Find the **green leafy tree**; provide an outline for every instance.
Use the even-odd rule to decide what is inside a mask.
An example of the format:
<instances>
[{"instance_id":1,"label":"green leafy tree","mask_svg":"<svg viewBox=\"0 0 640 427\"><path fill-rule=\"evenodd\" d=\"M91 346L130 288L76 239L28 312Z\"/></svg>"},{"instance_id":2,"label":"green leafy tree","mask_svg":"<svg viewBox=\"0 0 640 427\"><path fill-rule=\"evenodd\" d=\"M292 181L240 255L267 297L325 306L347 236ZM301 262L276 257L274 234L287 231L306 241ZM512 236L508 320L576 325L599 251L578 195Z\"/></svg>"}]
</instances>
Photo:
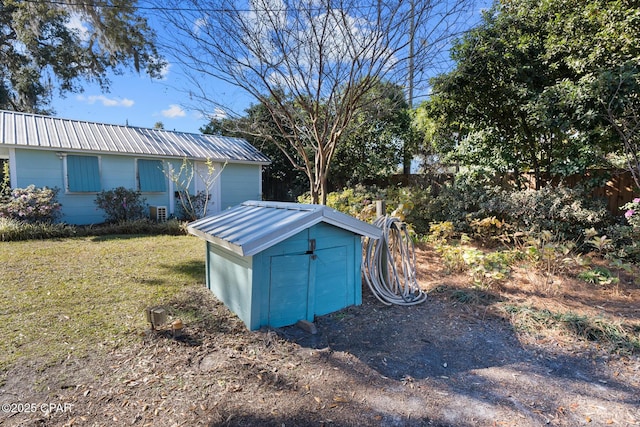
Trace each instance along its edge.
<instances>
[{"instance_id":1,"label":"green leafy tree","mask_svg":"<svg viewBox=\"0 0 640 427\"><path fill-rule=\"evenodd\" d=\"M412 143L411 115L401 86L387 82L380 82L364 97L365 101L362 110L355 115L345 133L345 137L337 149L329 178L332 187L337 189L376 180L397 172L399 164L403 161L403 151L407 142Z\"/></svg>"},{"instance_id":2,"label":"green leafy tree","mask_svg":"<svg viewBox=\"0 0 640 427\"><path fill-rule=\"evenodd\" d=\"M543 183L542 172L567 176L604 162L607 153L622 150L604 106L613 99L622 99L630 93L627 89L617 92L609 90L607 95L598 86L606 73L617 72L622 65L638 57L638 5L629 1L597 0L553 0L542 2L530 0L504 0L485 14L483 22L455 43L452 56L456 64L454 70L433 80L433 97L422 107L437 126L434 135L435 145L452 159L467 164L488 166L497 171L511 171L534 170L538 186Z\"/></svg>"},{"instance_id":3,"label":"green leafy tree","mask_svg":"<svg viewBox=\"0 0 640 427\"><path fill-rule=\"evenodd\" d=\"M56 85L61 94L81 91L80 80L97 82L103 90L107 90L110 83L107 77L109 72L122 73L125 66L132 66L137 71L144 70L154 77L159 77L164 64L154 45L155 35L143 17L138 12L134 2L126 0L49 1L0 0L0 108L26 112L51 113L47 108Z\"/></svg>"}]
</instances>

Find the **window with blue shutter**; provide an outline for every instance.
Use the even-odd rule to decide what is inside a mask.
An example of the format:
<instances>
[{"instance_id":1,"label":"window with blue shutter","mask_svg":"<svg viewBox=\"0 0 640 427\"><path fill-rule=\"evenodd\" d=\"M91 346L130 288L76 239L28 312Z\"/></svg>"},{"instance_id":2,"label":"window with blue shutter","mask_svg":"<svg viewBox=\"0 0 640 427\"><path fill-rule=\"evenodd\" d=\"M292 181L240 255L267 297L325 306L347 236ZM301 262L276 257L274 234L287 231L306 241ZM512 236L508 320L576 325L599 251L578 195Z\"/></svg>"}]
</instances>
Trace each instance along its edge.
<instances>
[{"instance_id":1,"label":"window with blue shutter","mask_svg":"<svg viewBox=\"0 0 640 427\"><path fill-rule=\"evenodd\" d=\"M97 156L86 156L66 155L67 175L67 190L70 192L97 192L101 191L99 160Z\"/></svg>"},{"instance_id":2,"label":"window with blue shutter","mask_svg":"<svg viewBox=\"0 0 640 427\"><path fill-rule=\"evenodd\" d=\"M142 192L166 192L166 178L163 169L163 165L161 160L156 160L138 159L138 176L139 190Z\"/></svg>"}]
</instances>

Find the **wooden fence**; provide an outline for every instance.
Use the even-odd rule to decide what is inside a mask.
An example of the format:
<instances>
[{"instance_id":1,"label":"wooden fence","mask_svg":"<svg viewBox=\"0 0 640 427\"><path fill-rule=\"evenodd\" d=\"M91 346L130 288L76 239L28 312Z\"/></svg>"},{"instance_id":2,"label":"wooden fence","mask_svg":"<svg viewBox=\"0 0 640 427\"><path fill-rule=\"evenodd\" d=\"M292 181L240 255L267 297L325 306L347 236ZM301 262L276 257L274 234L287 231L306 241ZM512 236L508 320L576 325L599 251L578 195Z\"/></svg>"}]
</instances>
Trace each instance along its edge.
<instances>
[{"instance_id":1,"label":"wooden fence","mask_svg":"<svg viewBox=\"0 0 640 427\"><path fill-rule=\"evenodd\" d=\"M581 174L577 174L559 179L554 178L550 180L552 184L561 184L571 188L590 180L603 183L594 187L591 194L595 198L599 198L606 201L608 211L615 215L623 215L624 211L620 208L637 197L640 197L640 193L630 172L626 170L594 170ZM535 178L531 173L528 180L530 188L535 188Z\"/></svg>"}]
</instances>

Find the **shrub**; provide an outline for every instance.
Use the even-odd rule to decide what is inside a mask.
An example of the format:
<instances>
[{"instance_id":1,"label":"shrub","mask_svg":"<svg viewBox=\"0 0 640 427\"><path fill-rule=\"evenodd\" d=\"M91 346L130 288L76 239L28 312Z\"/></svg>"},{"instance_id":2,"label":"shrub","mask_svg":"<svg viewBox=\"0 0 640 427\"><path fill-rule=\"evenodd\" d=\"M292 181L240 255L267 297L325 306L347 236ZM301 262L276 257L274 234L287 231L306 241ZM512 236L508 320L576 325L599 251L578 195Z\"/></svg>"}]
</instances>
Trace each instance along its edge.
<instances>
[{"instance_id":1,"label":"shrub","mask_svg":"<svg viewBox=\"0 0 640 427\"><path fill-rule=\"evenodd\" d=\"M178 191L179 200L178 209L176 215L179 219L189 221L194 221L198 219L203 218L206 214L209 202L210 196L206 191L200 191L194 195L191 194L186 191Z\"/></svg>"},{"instance_id":2,"label":"shrub","mask_svg":"<svg viewBox=\"0 0 640 427\"><path fill-rule=\"evenodd\" d=\"M451 221L459 232L477 232L477 224L490 218L497 222L509 224L512 232L523 232L548 230L561 239L578 241L582 239L584 229L591 228L602 230L612 223L612 217L601 200L595 199L589 194L579 189L548 186L538 190L529 189L523 190L515 190L499 186L487 179L475 180L468 176L464 175L455 178L455 182L443 186L437 196L429 201L431 205L420 208L429 221L434 222Z\"/></svg>"},{"instance_id":3,"label":"shrub","mask_svg":"<svg viewBox=\"0 0 640 427\"><path fill-rule=\"evenodd\" d=\"M621 259L640 264L640 228L621 224L613 224L605 230L605 235L611 239L614 250L613 256Z\"/></svg>"},{"instance_id":4,"label":"shrub","mask_svg":"<svg viewBox=\"0 0 640 427\"><path fill-rule=\"evenodd\" d=\"M511 192L504 191L497 195L497 200L494 204L495 214L519 230L534 230L538 231L547 230L558 236L562 240L580 241L585 229L594 228L601 231L614 220L602 201L594 198L579 189L547 186L539 190L526 190Z\"/></svg>"},{"instance_id":5,"label":"shrub","mask_svg":"<svg viewBox=\"0 0 640 427\"><path fill-rule=\"evenodd\" d=\"M140 219L131 220L114 223L105 224L98 226L91 226L79 229L79 234L84 234L94 236L117 235L183 235L188 234L186 227L186 223L173 219L163 222L158 222L145 218Z\"/></svg>"},{"instance_id":6,"label":"shrub","mask_svg":"<svg viewBox=\"0 0 640 427\"><path fill-rule=\"evenodd\" d=\"M0 203L0 217L12 219L27 223L50 223L55 221L59 217L61 205L57 201L58 188L36 188L33 184L25 188L17 188L10 191L9 195L4 198Z\"/></svg>"},{"instance_id":7,"label":"shrub","mask_svg":"<svg viewBox=\"0 0 640 427\"><path fill-rule=\"evenodd\" d=\"M123 235L183 235L188 234L185 223L174 219L160 223L146 219L142 219L92 226L75 226L62 223L28 223L6 218L0 218L0 241L11 241L73 237L90 236Z\"/></svg>"},{"instance_id":8,"label":"shrub","mask_svg":"<svg viewBox=\"0 0 640 427\"><path fill-rule=\"evenodd\" d=\"M341 191L329 193L327 197L327 205L341 212L346 213L359 219L370 222L375 219L376 209L375 200L385 200L387 214L394 214L413 226L415 233L426 234L429 229L429 222L424 219L422 207L429 205L430 195L430 189L423 189L417 186L405 187L389 187L385 189L374 186L357 185L352 188L346 188ZM299 203L311 203L311 196L306 193L298 198Z\"/></svg>"},{"instance_id":9,"label":"shrub","mask_svg":"<svg viewBox=\"0 0 640 427\"><path fill-rule=\"evenodd\" d=\"M146 216L146 199L141 197L141 192L136 190L128 189L120 187L110 190L104 190L97 194L95 201L96 205L101 209L105 211L106 218L106 222L111 223L115 223L145 218Z\"/></svg>"},{"instance_id":10,"label":"shrub","mask_svg":"<svg viewBox=\"0 0 640 427\"><path fill-rule=\"evenodd\" d=\"M76 235L76 231L75 227L61 223L31 223L8 218L4 218L0 217L0 241L12 241L36 239L44 239L70 237Z\"/></svg>"},{"instance_id":11,"label":"shrub","mask_svg":"<svg viewBox=\"0 0 640 427\"><path fill-rule=\"evenodd\" d=\"M496 216L495 204L500 200L499 196L503 190L491 177L479 171L458 174L453 181L446 183L439 188L438 194L430 199L428 204L419 208L425 221L430 222L442 222L447 221L452 222L458 232L471 232L470 222L474 219L482 219L487 217Z\"/></svg>"}]
</instances>

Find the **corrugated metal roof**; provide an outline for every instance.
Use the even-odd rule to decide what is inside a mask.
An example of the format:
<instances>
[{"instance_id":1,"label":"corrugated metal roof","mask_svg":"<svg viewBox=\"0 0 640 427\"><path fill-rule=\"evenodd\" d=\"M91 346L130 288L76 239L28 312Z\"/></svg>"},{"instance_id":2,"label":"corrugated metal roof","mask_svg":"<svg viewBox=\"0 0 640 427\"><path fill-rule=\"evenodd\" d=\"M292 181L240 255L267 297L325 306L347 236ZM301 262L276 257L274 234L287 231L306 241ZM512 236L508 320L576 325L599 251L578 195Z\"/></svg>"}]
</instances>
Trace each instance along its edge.
<instances>
[{"instance_id":1,"label":"corrugated metal roof","mask_svg":"<svg viewBox=\"0 0 640 427\"><path fill-rule=\"evenodd\" d=\"M188 226L189 232L215 244L243 256L250 256L260 252L320 222L324 222L357 234L373 238L381 238L382 230L372 225L323 205L287 203L283 202L270 202L248 201L221 213L192 222Z\"/></svg>"},{"instance_id":2,"label":"corrugated metal roof","mask_svg":"<svg viewBox=\"0 0 640 427\"><path fill-rule=\"evenodd\" d=\"M268 164L270 160L263 154L244 139L219 136L115 125L65 119L54 117L0 110L0 146L10 146L78 152L90 152L139 155L157 157L173 157L200 160L208 159L219 162L240 162Z\"/></svg>"}]
</instances>

